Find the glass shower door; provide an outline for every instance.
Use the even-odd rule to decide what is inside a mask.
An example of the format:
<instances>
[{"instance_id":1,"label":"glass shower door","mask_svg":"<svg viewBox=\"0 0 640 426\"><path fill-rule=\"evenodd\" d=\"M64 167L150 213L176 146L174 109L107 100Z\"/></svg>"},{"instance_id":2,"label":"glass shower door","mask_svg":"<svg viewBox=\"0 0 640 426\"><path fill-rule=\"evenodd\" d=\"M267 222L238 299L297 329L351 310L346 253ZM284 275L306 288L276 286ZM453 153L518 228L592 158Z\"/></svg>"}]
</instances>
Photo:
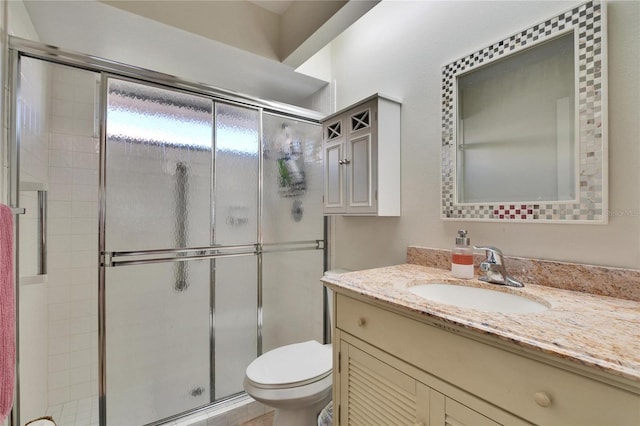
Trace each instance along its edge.
<instances>
[{"instance_id":1,"label":"glass shower door","mask_svg":"<svg viewBox=\"0 0 640 426\"><path fill-rule=\"evenodd\" d=\"M105 414L108 425L153 424L242 392L243 373L258 351L258 240L259 110L225 103L215 103L208 98L110 77L108 81L105 162L104 288L105 348Z\"/></svg>"},{"instance_id":2,"label":"glass shower door","mask_svg":"<svg viewBox=\"0 0 640 426\"><path fill-rule=\"evenodd\" d=\"M210 246L212 227L211 199L212 194L213 102L206 98L112 78L108 80L105 161L105 247L107 267L104 271L106 419L108 425L147 424L210 403L210 336L211 260L198 260L199 248Z\"/></svg>"},{"instance_id":3,"label":"glass shower door","mask_svg":"<svg viewBox=\"0 0 640 426\"><path fill-rule=\"evenodd\" d=\"M324 224L322 202L323 189L322 168L322 133L319 125L294 120L266 112L263 116L263 250L262 273L262 304L263 310L262 345L263 352L288 344L312 340L323 343L323 288L320 282L323 272Z\"/></svg>"}]
</instances>

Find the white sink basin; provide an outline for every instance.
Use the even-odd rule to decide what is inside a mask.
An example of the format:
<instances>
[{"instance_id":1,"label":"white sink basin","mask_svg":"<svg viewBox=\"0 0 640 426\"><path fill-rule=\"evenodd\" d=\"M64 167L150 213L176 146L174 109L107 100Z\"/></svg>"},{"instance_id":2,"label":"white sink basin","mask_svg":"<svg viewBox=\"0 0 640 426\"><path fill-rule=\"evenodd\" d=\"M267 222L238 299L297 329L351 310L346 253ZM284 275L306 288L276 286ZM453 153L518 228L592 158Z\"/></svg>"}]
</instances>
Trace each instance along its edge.
<instances>
[{"instance_id":1,"label":"white sink basin","mask_svg":"<svg viewBox=\"0 0 640 426\"><path fill-rule=\"evenodd\" d=\"M481 288L450 284L435 283L429 284L418 285L408 288L409 292L434 302L452 305L462 308L467 308L490 312L511 313L532 313L541 312L549 309L546 305L528 298L508 293Z\"/></svg>"}]
</instances>

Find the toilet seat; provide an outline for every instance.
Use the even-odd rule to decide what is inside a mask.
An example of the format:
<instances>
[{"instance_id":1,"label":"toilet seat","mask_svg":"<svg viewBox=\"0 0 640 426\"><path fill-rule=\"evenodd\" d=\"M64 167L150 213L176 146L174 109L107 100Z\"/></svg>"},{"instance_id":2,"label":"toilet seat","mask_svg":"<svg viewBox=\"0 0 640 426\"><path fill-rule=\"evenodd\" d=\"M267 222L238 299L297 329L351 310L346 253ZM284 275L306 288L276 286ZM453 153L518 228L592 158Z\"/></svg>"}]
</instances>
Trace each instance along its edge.
<instances>
[{"instance_id":1,"label":"toilet seat","mask_svg":"<svg viewBox=\"0 0 640 426\"><path fill-rule=\"evenodd\" d=\"M302 386L319 381L331 374L332 366L332 353L330 345L323 345L314 340L301 343L293 344L277 348L266 353L256 359L247 367L246 378L253 386L265 389L278 389Z\"/></svg>"}]
</instances>

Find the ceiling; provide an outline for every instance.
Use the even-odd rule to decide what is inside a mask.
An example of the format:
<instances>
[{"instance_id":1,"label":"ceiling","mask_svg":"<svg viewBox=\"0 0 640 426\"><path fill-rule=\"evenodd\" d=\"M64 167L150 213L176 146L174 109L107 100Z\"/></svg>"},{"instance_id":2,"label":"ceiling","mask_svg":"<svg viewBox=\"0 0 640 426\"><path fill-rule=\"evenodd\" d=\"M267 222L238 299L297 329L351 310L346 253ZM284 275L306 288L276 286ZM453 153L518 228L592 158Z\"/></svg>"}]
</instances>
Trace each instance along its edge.
<instances>
[{"instance_id":1,"label":"ceiling","mask_svg":"<svg viewBox=\"0 0 640 426\"><path fill-rule=\"evenodd\" d=\"M293 2L289 0L248 0L252 3L265 9L275 13L279 15L283 15L284 13Z\"/></svg>"},{"instance_id":2,"label":"ceiling","mask_svg":"<svg viewBox=\"0 0 640 426\"><path fill-rule=\"evenodd\" d=\"M310 96L326 85L327 81L297 72L296 69L328 44L337 36L377 4L381 0L297 0L293 1L231 0L24 0L25 7L40 37L40 42L58 47L176 76L180 78L264 99L302 106Z\"/></svg>"},{"instance_id":3,"label":"ceiling","mask_svg":"<svg viewBox=\"0 0 640 426\"><path fill-rule=\"evenodd\" d=\"M186 79L266 99L297 105L324 86L327 82L294 71L379 2L380 0L303 0L290 1L234 0L92 0L85 1L51 0L24 0L26 8L42 42L63 48L177 76Z\"/></svg>"}]
</instances>

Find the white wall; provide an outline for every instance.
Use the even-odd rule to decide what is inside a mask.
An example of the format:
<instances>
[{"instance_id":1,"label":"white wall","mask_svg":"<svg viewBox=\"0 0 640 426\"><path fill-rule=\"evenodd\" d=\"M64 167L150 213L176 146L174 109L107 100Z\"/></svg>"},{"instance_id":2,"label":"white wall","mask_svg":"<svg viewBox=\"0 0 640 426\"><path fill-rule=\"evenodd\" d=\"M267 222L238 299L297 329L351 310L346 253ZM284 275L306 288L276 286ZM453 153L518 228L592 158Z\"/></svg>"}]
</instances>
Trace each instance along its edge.
<instances>
[{"instance_id":1,"label":"white wall","mask_svg":"<svg viewBox=\"0 0 640 426\"><path fill-rule=\"evenodd\" d=\"M402 216L398 218L336 218L336 266L357 269L405 262L407 244L449 249L453 245L456 229L468 228L472 243L494 244L509 255L635 268L640 268L640 201L638 187L640 146L639 107L640 2L610 2L608 9L609 86L609 208L614 212L607 225L569 225L455 222L441 221L440 213L441 67L459 58L578 4L573 2L396 1L381 2L332 43L333 77L336 81L338 109L376 92L382 93L402 99Z\"/></svg>"}]
</instances>

